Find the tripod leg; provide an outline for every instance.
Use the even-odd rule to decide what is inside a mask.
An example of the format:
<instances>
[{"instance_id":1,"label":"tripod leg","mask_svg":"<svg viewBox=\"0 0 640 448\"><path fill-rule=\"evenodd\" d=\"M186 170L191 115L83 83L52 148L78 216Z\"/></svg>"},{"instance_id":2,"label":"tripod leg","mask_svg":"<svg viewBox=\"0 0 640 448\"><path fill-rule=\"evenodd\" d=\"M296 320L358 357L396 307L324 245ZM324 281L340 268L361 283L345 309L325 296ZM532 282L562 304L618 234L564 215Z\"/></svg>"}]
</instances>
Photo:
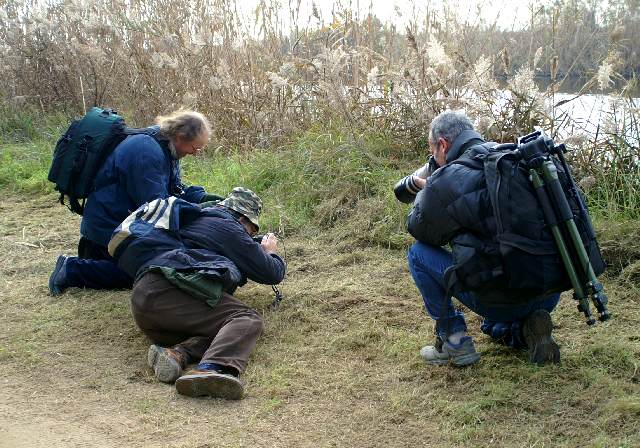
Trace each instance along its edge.
<instances>
[{"instance_id":1,"label":"tripod leg","mask_svg":"<svg viewBox=\"0 0 640 448\"><path fill-rule=\"evenodd\" d=\"M560 219L563 223L569 236L571 247L577 259L575 265L579 266L577 273L579 277L583 279L584 286L584 290L591 292L592 300L599 313L599 318L602 322L610 317L606 307L607 299L602 290L602 286L595 275L587 253L585 249L573 218L573 213L569 205L564 192L561 187L556 168L552 161L547 160L542 163L542 173L544 181L549 190L549 194L552 200Z\"/></svg>"},{"instance_id":2,"label":"tripod leg","mask_svg":"<svg viewBox=\"0 0 640 448\"><path fill-rule=\"evenodd\" d=\"M595 321L591 313L587 296L579 279L568 249L558 225L558 221L545 188L545 183L536 171L532 169L530 171L530 177L540 204L542 208L546 223L550 227L555 242L568 275L572 286L574 290L574 297L578 302L578 309L585 314L587 324L592 325Z\"/></svg>"}]
</instances>

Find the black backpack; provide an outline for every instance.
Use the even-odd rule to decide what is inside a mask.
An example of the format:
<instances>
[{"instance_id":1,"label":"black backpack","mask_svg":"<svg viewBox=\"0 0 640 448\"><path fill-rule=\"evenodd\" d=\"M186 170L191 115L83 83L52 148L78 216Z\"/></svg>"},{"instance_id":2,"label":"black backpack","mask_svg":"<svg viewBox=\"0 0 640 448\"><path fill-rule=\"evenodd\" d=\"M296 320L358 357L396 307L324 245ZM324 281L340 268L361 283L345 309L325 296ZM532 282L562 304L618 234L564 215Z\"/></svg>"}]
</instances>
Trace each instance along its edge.
<instances>
[{"instance_id":1,"label":"black backpack","mask_svg":"<svg viewBox=\"0 0 640 448\"><path fill-rule=\"evenodd\" d=\"M55 189L60 192L59 202L64 205L64 197L68 196L68 209L82 216L86 198L94 189L94 179L99 169L109 155L128 135L141 134L154 135L149 129L134 129L126 127L124 119L114 110L94 107L81 119L73 121L67 130L57 141L50 170L47 179L55 184Z\"/></svg>"},{"instance_id":2,"label":"black backpack","mask_svg":"<svg viewBox=\"0 0 640 448\"><path fill-rule=\"evenodd\" d=\"M526 162L516 150L516 144L492 146L487 153L478 155L474 158L461 158L451 163L458 163L483 172L497 228L496 234L490 242L469 233L458 235L452 241L452 253L455 264L445 272L445 283L450 292L473 292L482 303L495 306L511 306L537 300L553 293L569 290L572 286L530 179L529 168ZM569 173L556 157L550 158L556 167L561 185L567 199L582 241L596 275L602 274L605 267L582 193L574 188Z\"/></svg>"}]
</instances>

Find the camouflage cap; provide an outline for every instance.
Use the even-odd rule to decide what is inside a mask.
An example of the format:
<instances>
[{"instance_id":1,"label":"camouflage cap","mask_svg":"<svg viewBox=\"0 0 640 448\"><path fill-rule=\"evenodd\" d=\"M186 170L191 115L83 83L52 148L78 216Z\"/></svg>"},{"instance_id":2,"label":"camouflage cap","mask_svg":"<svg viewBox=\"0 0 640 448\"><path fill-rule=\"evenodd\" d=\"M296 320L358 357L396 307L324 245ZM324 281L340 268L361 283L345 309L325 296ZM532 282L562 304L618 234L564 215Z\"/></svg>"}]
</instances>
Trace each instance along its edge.
<instances>
[{"instance_id":1,"label":"camouflage cap","mask_svg":"<svg viewBox=\"0 0 640 448\"><path fill-rule=\"evenodd\" d=\"M259 228L259 221L258 219L262 209L262 200L252 191L243 187L234 187L229 196L218 204L237 212L244 216L257 227Z\"/></svg>"}]
</instances>

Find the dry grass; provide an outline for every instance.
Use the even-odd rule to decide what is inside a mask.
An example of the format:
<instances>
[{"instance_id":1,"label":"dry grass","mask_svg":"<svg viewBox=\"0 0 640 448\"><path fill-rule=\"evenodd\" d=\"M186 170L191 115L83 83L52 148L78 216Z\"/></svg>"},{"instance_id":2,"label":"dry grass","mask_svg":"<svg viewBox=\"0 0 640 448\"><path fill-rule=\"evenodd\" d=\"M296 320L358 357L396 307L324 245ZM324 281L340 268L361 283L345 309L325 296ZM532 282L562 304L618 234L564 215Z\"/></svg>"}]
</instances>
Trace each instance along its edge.
<instances>
[{"instance_id":1,"label":"dry grass","mask_svg":"<svg viewBox=\"0 0 640 448\"><path fill-rule=\"evenodd\" d=\"M44 114L64 110L74 115L95 104L125 110L133 123L146 124L156 115L181 106L197 108L211 118L218 143L248 148L267 147L320 122L326 127L337 120L347 125L355 136L377 128L413 141L423 138L430 119L445 108L464 108L476 121L487 138L508 142L538 126L558 132L577 126L570 118L555 111L555 94L568 76L591 78L578 97L597 84L605 92L623 83L621 72L631 79L637 55L630 50L638 35L638 18L633 5L612 5L600 14L592 6L567 1L539 11L531 10L531 22L526 30L497 30L496 23L469 22L455 16L456 4L421 5L405 31L362 11L354 11L352 2L337 2L332 17L321 17L317 10L308 17L301 16L301 2L282 3L274 0L262 0L249 15L242 14L234 0L150 2L111 0L48 2L18 2L10 0L0 4L0 50L4 63L0 67L0 96L18 109L29 104ZM547 89L539 90L533 79L540 74L552 81ZM631 97L633 81L621 90L621 98ZM621 103L633 115L635 105ZM281 27L291 13L290 28Z\"/></svg>"},{"instance_id":2,"label":"dry grass","mask_svg":"<svg viewBox=\"0 0 640 448\"><path fill-rule=\"evenodd\" d=\"M301 135L315 135L319 141L338 128L352 144L344 148L359 157L368 135L383 135L398 148L414 149L421 162L427 149L426 133L430 120L445 108L464 108L486 140L512 141L539 126L555 137L566 138L578 176L593 186L591 195L607 216L640 217L639 182L640 109L637 105L637 80L633 75L638 55L631 50L639 35L637 4L615 2L597 14L584 2L566 2L531 12L531 23L521 31L498 30L494 23L467 23L429 3L425 16L415 15L405 31L372 16L351 11L352 2L336 2L333 17L323 17L316 11L309 17L301 16L300 2L289 2L293 20L290 29L282 29L285 12L275 0L261 1L250 18L241 14L234 0L153 2L106 0L52 2L8 0L0 4L0 96L6 104L0 111L0 142L40 141L38 122L52 121L52 115L76 116L94 104L121 110L132 125L147 125L158 114L183 106L199 109L212 121L215 136L210 146L228 154L234 149L271 151L296 142ZM593 90L609 95L611 111L598 123L584 122L559 106ZM37 160L28 160L31 167L25 174L12 160L12 147L0 153L0 178L20 178L19 183L35 187L42 184L33 175ZM577 74L588 80L569 101L556 97L566 80ZM539 75L547 76L548 86L540 89L535 82ZM338 218L329 209L327 221Z\"/></svg>"},{"instance_id":3,"label":"dry grass","mask_svg":"<svg viewBox=\"0 0 640 448\"><path fill-rule=\"evenodd\" d=\"M640 339L636 328L640 317L637 279L611 278L605 280L614 320L590 329L584 324L567 296L554 315L563 357L563 365L539 368L528 364L525 354L497 346L478 333L479 319L469 314L469 324L483 357L479 364L468 369L434 368L423 365L417 353L421 345L431 340L432 325L424 313L401 251L373 248L357 249L328 243L325 235L298 235L285 240L290 272L282 288L286 298L277 312L266 310L272 298L269 288L253 284L242 289L238 296L262 311L268 323L246 374L248 397L240 402L180 398L172 387L156 382L145 365L144 356L148 343L130 318L127 291L110 292L72 289L56 299L48 296L46 282L57 254L75 250L78 220L63 208L55 205L52 194L28 199L5 195L0 203L1 242L0 277L4 293L0 307L4 328L0 335L0 395L0 447L27 446L69 447L92 446L192 447L235 446L294 447L305 446L483 446L639 446L637 429L640 422Z\"/></svg>"}]
</instances>

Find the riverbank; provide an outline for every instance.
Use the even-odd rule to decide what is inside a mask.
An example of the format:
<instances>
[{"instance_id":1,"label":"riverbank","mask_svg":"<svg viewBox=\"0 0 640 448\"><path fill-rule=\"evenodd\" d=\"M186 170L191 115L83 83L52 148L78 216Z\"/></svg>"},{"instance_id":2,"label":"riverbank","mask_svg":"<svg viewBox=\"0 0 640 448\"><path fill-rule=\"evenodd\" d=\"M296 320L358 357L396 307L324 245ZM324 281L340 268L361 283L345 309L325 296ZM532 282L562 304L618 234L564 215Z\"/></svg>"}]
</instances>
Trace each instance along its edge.
<instances>
[{"instance_id":1,"label":"riverbank","mask_svg":"<svg viewBox=\"0 0 640 448\"><path fill-rule=\"evenodd\" d=\"M279 232L289 272L282 288L285 298L278 311L268 310L273 297L270 288L253 284L240 289L238 297L261 311L267 324L245 376L248 397L239 403L185 399L171 387L155 381L144 360L149 343L133 322L128 308L129 292L71 289L55 299L48 295L47 280L59 253L75 253L80 219L61 206L46 177L55 140L68 123L63 119L40 122L8 115L2 125L0 152L0 280L4 293L0 311L6 326L0 334L0 433L0 447L40 446L55 447L105 446L180 447L244 446L285 447L314 446L485 446L635 446L640 444L637 429L640 418L640 341L638 334L640 283L640 226L626 208L617 214L593 189L589 191L602 250L610 268L603 278L613 320L588 328L567 293L553 316L564 362L559 366L535 367L527 362L526 354L495 345L479 332L480 319L469 313L468 325L482 355L481 363L468 369L432 368L421 363L419 348L433 341L433 325L426 315L406 265L405 250L412 241L403 227L408 207L396 201L391 190L394 182L423 162L425 151L373 132L356 139L344 128L313 129L272 150L235 151L210 148L203 157L185 159L183 180L223 194L240 184L258 191L265 203L264 228ZM633 190L624 197L637 198Z\"/></svg>"}]
</instances>

